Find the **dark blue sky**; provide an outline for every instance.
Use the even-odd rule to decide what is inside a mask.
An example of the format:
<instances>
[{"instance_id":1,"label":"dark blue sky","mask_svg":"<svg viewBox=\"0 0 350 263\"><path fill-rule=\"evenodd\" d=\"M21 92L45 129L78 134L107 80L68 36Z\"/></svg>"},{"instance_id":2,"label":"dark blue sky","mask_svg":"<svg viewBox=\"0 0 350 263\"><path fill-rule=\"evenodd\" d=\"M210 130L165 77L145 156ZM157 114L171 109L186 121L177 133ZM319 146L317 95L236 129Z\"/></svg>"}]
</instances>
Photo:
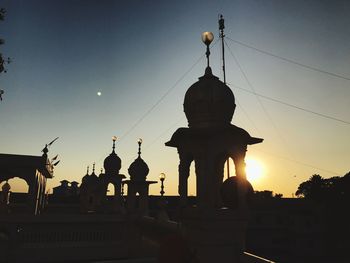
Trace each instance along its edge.
<instances>
[{"instance_id":1,"label":"dark blue sky","mask_svg":"<svg viewBox=\"0 0 350 263\"><path fill-rule=\"evenodd\" d=\"M151 169L150 179L156 179L160 172L168 172L169 192L176 194L177 152L163 146L177 127L187 125L182 110L183 97L187 89L204 72L205 60L201 60L135 128L130 130L138 120L162 98L206 51L199 38L202 31L212 31L218 39L217 16L222 12L226 20L226 36L296 61L345 76L350 76L350 4L346 1L252 1L29 1L7 0L0 4L7 9L6 20L0 24L1 35L7 42L0 48L3 54L12 58L14 62L8 66L8 72L0 77L1 88L5 90L4 99L0 105L0 150L6 153L39 154L43 145L55 137L60 136L52 151L61 155L62 162L57 168L53 186L63 179L80 181L87 165L95 161L99 170L103 159L110 151L112 135L123 136L118 144L118 153L124 162L122 170L125 174L137 151L136 139L141 136L144 140L144 157ZM246 129L253 135L265 138L264 144L249 148L248 157L259 160L265 166L265 174L261 181L253 182L253 186L259 189L270 189L290 195L300 182L317 172L326 177L347 172L350 153L349 126L262 99L263 108L254 95L232 88L239 103L233 123ZM350 100L349 81L296 66L226 40L229 48L236 57L248 79L249 85L227 48L227 79L229 83L249 90L253 87L256 92L324 114L348 120ZM219 44L212 47L211 61L214 74L221 77Z\"/></svg>"}]
</instances>

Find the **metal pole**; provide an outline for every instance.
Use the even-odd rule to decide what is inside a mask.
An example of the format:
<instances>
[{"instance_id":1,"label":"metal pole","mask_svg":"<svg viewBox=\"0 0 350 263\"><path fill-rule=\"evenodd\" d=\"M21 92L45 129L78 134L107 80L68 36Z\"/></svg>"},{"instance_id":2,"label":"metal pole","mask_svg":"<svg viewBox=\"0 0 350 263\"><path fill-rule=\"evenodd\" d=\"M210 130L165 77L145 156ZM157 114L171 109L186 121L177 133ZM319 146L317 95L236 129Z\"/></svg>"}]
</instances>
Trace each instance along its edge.
<instances>
[{"instance_id":1,"label":"metal pole","mask_svg":"<svg viewBox=\"0 0 350 263\"><path fill-rule=\"evenodd\" d=\"M224 32L224 28L225 28L224 24L224 20L223 15L220 15L219 24L219 28L221 41L222 47L222 66L223 72L224 84L226 84L226 79L225 66L225 62L224 45L224 36L225 38Z\"/></svg>"},{"instance_id":2,"label":"metal pole","mask_svg":"<svg viewBox=\"0 0 350 263\"><path fill-rule=\"evenodd\" d=\"M219 23L219 29L220 33L219 35L221 39L222 53L222 65L223 75L224 83L226 86L226 79L225 64L224 39L225 35L224 34L224 27L225 29L224 23L224 19L222 14L220 14ZM229 159L231 158L228 158L226 162L227 166L227 178L231 177L230 176L230 172Z\"/></svg>"},{"instance_id":3,"label":"metal pole","mask_svg":"<svg viewBox=\"0 0 350 263\"><path fill-rule=\"evenodd\" d=\"M165 179L161 178L161 190L160 193L162 198L164 194L165 193L164 188L164 180Z\"/></svg>"}]
</instances>

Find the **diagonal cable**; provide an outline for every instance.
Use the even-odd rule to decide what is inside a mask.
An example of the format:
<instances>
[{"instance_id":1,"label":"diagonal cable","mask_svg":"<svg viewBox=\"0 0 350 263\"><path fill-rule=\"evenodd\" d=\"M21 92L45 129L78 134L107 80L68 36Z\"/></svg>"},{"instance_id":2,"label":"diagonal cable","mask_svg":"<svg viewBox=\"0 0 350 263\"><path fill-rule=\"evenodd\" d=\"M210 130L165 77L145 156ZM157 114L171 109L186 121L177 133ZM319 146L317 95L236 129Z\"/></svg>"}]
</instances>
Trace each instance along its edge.
<instances>
[{"instance_id":1,"label":"diagonal cable","mask_svg":"<svg viewBox=\"0 0 350 263\"><path fill-rule=\"evenodd\" d=\"M325 118L336 121L346 124L350 125L350 121L348 121L338 118L328 115L314 111L308 109L289 103L283 101L267 96L245 89L236 85L233 85L229 84L229 86L231 86L235 88L255 95L260 97L277 103L296 109L306 112Z\"/></svg>"},{"instance_id":2,"label":"diagonal cable","mask_svg":"<svg viewBox=\"0 0 350 263\"><path fill-rule=\"evenodd\" d=\"M277 55L272 53L255 47L244 43L240 41L227 37L226 38L233 42L245 47L252 49L256 51L273 57L305 68L321 73L334 77L340 78L346 80L350 80L350 78L342 75L324 70L321 69L313 66L307 65L291 59L281 56Z\"/></svg>"}]
</instances>

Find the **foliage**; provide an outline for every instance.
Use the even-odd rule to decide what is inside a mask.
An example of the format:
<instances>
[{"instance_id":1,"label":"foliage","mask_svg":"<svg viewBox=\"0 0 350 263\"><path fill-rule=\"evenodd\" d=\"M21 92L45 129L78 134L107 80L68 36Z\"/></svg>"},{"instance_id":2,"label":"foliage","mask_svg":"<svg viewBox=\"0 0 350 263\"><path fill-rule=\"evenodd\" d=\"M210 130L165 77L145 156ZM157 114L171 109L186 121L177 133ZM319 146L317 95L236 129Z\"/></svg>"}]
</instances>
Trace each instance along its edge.
<instances>
[{"instance_id":1,"label":"foliage","mask_svg":"<svg viewBox=\"0 0 350 263\"><path fill-rule=\"evenodd\" d=\"M342 177L337 176L326 179L317 174L311 175L310 179L300 184L295 194L299 197L303 197L308 199L317 201L334 200L350 200L350 171Z\"/></svg>"},{"instance_id":2,"label":"foliage","mask_svg":"<svg viewBox=\"0 0 350 263\"><path fill-rule=\"evenodd\" d=\"M273 193L272 191L268 190L265 190L261 191L255 191L254 193L255 199L266 199L275 198L279 199L283 197L283 194L278 193L274 194Z\"/></svg>"},{"instance_id":3,"label":"foliage","mask_svg":"<svg viewBox=\"0 0 350 263\"><path fill-rule=\"evenodd\" d=\"M0 52L0 73L5 72L6 72L5 65L5 63L10 63L10 58L8 58L5 60L4 60L2 55ZM3 21L5 17L6 10L4 8L0 8L0 21ZM0 100L2 100L2 95L4 92L4 90L0 89ZM0 38L0 45L4 44L4 39Z\"/></svg>"},{"instance_id":4,"label":"foliage","mask_svg":"<svg viewBox=\"0 0 350 263\"><path fill-rule=\"evenodd\" d=\"M0 54L0 73L4 71L6 69L4 68L5 60L3 58L1 52ZM3 21L5 16L6 11L4 10L6 9L2 8L0 10L0 21ZM4 39L0 38L0 45L4 44Z\"/></svg>"}]
</instances>

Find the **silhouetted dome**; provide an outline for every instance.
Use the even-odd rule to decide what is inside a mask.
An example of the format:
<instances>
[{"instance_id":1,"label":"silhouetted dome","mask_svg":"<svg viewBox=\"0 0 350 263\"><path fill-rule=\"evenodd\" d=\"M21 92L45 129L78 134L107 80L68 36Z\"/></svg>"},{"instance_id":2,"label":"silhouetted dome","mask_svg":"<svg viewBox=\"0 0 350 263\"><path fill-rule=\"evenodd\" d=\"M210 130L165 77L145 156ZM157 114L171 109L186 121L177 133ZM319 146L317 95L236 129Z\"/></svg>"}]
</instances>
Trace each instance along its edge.
<instances>
[{"instance_id":1,"label":"silhouetted dome","mask_svg":"<svg viewBox=\"0 0 350 263\"><path fill-rule=\"evenodd\" d=\"M149 170L148 166L140 156L129 166L129 167L128 171L130 175L130 179L134 181L145 181L147 176L149 172Z\"/></svg>"},{"instance_id":2,"label":"silhouetted dome","mask_svg":"<svg viewBox=\"0 0 350 263\"><path fill-rule=\"evenodd\" d=\"M87 184L91 185L95 185L98 184L99 180L97 176L94 171L93 171L91 175L89 177L88 175Z\"/></svg>"},{"instance_id":3,"label":"silhouetted dome","mask_svg":"<svg viewBox=\"0 0 350 263\"><path fill-rule=\"evenodd\" d=\"M81 186L84 184L86 184L89 179L89 175L87 171L86 175L83 176Z\"/></svg>"},{"instance_id":4,"label":"silhouetted dome","mask_svg":"<svg viewBox=\"0 0 350 263\"><path fill-rule=\"evenodd\" d=\"M244 178L242 178L235 176L231 176L233 177L230 177L224 181L221 187L221 197L224 205L229 208L233 209L237 208L239 204L238 187L245 187L246 191L245 200L248 204L249 206L254 190L252 186L249 181Z\"/></svg>"},{"instance_id":5,"label":"silhouetted dome","mask_svg":"<svg viewBox=\"0 0 350 263\"><path fill-rule=\"evenodd\" d=\"M104 163L105 174L113 173L117 173L118 174L121 167L121 160L115 152L113 148L113 150L112 153L108 156L105 158Z\"/></svg>"},{"instance_id":6,"label":"silhouetted dome","mask_svg":"<svg viewBox=\"0 0 350 263\"><path fill-rule=\"evenodd\" d=\"M205 75L203 76L187 90L184 101L184 109L188 122L189 127L199 127L218 126L222 126L230 124L236 107L234 94L229 87L219 80L216 76L213 75L209 66L205 71Z\"/></svg>"}]
</instances>

